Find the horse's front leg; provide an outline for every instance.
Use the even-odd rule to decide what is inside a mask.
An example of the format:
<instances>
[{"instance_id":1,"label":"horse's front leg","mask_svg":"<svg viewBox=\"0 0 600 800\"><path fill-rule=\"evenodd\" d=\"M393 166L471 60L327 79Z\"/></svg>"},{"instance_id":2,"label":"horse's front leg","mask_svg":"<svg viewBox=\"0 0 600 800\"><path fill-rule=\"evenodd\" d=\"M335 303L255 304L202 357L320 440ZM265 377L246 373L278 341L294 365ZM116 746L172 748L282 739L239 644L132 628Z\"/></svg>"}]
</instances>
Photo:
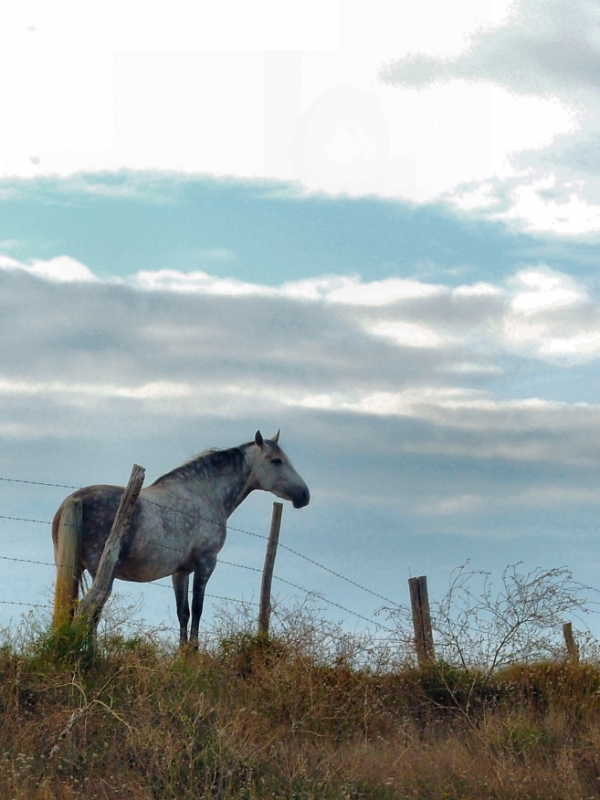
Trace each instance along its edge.
<instances>
[{"instance_id":1,"label":"horse's front leg","mask_svg":"<svg viewBox=\"0 0 600 800\"><path fill-rule=\"evenodd\" d=\"M188 599L189 573L175 572L172 576L172 580L175 594L177 614L180 627L180 644L183 645L187 644L188 638L187 627L190 616L190 612Z\"/></svg>"},{"instance_id":2,"label":"horse's front leg","mask_svg":"<svg viewBox=\"0 0 600 800\"><path fill-rule=\"evenodd\" d=\"M204 559L197 564L194 576L192 595L192 612L190 634L190 645L197 649L198 645L198 636L199 624L202 613L205 591L207 582L215 568L217 559L215 555Z\"/></svg>"}]
</instances>

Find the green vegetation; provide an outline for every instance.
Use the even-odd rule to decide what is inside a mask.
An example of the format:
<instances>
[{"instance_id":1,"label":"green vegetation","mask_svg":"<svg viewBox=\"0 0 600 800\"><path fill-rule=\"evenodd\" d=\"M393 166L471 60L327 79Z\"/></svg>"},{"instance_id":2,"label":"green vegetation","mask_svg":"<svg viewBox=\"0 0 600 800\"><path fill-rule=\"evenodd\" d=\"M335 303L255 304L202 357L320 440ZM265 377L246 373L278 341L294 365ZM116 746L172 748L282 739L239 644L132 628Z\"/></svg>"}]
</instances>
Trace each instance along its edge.
<instances>
[{"instance_id":1,"label":"green vegetation","mask_svg":"<svg viewBox=\"0 0 600 800\"><path fill-rule=\"evenodd\" d=\"M26 625L17 639L6 634L0 648L0 797L10 800L64 800L106 798L137 800L183 800L195 798L280 798L288 800L470 800L538 798L544 800L600 798L600 665L556 659L480 670L441 661L421 670L387 645L381 648L323 624L306 610L295 610L279 625L273 638L254 636L246 625L222 624L222 631L202 644L199 652L181 652L150 636L125 637L104 632L92 653L84 636L68 631L50 635Z\"/></svg>"}]
</instances>

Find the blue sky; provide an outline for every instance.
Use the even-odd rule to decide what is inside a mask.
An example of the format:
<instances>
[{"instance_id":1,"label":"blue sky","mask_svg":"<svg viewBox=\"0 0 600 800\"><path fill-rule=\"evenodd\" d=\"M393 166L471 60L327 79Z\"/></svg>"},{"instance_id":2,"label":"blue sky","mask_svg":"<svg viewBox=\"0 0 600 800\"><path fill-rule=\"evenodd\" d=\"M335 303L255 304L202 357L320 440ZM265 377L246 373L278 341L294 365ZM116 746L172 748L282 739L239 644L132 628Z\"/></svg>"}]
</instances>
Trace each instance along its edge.
<instances>
[{"instance_id":1,"label":"blue sky","mask_svg":"<svg viewBox=\"0 0 600 800\"><path fill-rule=\"evenodd\" d=\"M600 306L597 267L600 215L596 73L600 52L591 32L598 21L594 4L553 2L461 2L451 10L436 0L409 14L383 0L368 13L355 1L308 4L302 17L269 2L256 2L252 22L232 0L213 10L182 2L172 14L159 3L149 13L120 17L116 4L91 4L85 13L64 1L51 14L41 2L2 12L8 56L20 63L15 85L0 84L0 101L13 125L2 130L0 186L0 477L71 484L126 481L132 462L145 465L149 481L208 446L230 446L282 427L282 444L313 491L308 509L284 512L284 542L404 604L408 575L428 574L433 596L441 598L453 569L465 561L497 575L507 564L523 561L524 569L568 565L580 581L598 584L598 528ZM379 604L307 563L281 554L280 575L370 617ZM0 481L0 514L48 520L66 491ZM51 593L52 571L13 561L3 585L18 602L46 602ZM0 555L52 559L47 529L6 520ZM256 574L223 565L210 580L209 593L256 599ZM266 533L272 498L253 496L232 519L232 526ZM261 567L262 543L232 531L222 559ZM154 622L174 619L168 593L147 589L141 614ZM0 603L2 622L16 610ZM574 48L582 55L576 63L565 57ZM560 33L566 48L549 47ZM197 43L190 40L190 30L204 31Z\"/></svg>"},{"instance_id":2,"label":"blue sky","mask_svg":"<svg viewBox=\"0 0 600 800\"><path fill-rule=\"evenodd\" d=\"M274 285L293 279L358 273L364 280L377 280L394 275L421 276L455 285L492 276L501 278L542 251L545 242L530 235L508 232L503 224L458 214L441 204L416 205L371 197L293 196L294 186L271 182L183 178L173 175L120 173L85 175L76 181L49 179L15 182L3 200L0 233L7 249L22 258L53 258L67 253L88 266L99 277L132 275L141 269L173 268L185 272L209 268L211 274ZM577 255L584 259L589 247L584 244L569 254L569 268L579 270ZM561 267L564 257L550 249L548 260Z\"/></svg>"}]
</instances>

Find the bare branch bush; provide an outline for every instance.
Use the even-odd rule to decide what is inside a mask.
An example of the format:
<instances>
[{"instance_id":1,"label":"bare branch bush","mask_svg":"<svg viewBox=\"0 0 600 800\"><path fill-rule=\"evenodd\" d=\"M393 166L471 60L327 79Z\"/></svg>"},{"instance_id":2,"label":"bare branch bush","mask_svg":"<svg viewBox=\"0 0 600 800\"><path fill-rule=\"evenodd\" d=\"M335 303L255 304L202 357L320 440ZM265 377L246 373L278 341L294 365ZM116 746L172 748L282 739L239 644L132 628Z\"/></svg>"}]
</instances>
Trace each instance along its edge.
<instances>
[{"instance_id":1,"label":"bare branch bush","mask_svg":"<svg viewBox=\"0 0 600 800\"><path fill-rule=\"evenodd\" d=\"M478 669L488 674L500 667L517 662L523 663L557 657L564 653L564 645L561 640L562 625L568 617L575 617L581 622L584 615L590 612L592 589L574 580L569 569L565 567L543 570L539 568L529 572L519 572L519 563L508 566L503 570L497 590L489 572L467 570L467 565L458 566L451 575L448 592L440 602L431 604L432 620L437 655L447 662ZM593 646L592 638L587 634L588 647Z\"/></svg>"}]
</instances>

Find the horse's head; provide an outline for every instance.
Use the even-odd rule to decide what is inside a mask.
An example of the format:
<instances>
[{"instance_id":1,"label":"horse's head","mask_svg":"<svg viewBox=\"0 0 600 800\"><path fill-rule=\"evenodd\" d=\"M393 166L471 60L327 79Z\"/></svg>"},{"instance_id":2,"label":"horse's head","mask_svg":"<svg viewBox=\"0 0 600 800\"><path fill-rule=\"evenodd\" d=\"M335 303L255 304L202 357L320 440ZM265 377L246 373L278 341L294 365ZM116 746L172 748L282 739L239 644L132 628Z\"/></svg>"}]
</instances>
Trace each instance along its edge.
<instances>
[{"instance_id":1,"label":"horse's head","mask_svg":"<svg viewBox=\"0 0 600 800\"><path fill-rule=\"evenodd\" d=\"M252 487L270 492L283 499L290 500L295 508L300 508L308 505L310 498L310 492L305 482L296 471L288 458L278 444L279 432L271 439L264 440L261 434L258 430L255 436L254 445L256 446L251 475Z\"/></svg>"}]
</instances>

